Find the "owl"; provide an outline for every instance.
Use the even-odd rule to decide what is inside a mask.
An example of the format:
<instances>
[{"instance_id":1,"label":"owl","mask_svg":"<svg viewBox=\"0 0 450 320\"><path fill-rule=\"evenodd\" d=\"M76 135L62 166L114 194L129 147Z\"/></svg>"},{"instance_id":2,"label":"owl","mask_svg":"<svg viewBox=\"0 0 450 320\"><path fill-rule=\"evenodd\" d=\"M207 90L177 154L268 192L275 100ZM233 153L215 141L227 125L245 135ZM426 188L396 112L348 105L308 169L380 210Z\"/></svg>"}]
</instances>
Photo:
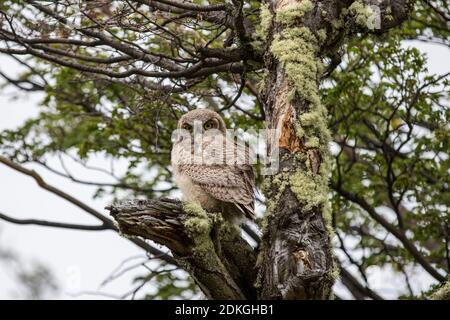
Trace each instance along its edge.
<instances>
[{"instance_id":1,"label":"owl","mask_svg":"<svg viewBox=\"0 0 450 320\"><path fill-rule=\"evenodd\" d=\"M211 213L221 212L225 219L234 223L240 223L246 218L255 220L254 206L255 196L254 171L252 165L249 149L237 141L227 133L225 123L219 114L211 110L205 109L197 109L184 114L179 120L171 154L171 163L175 180L183 195L183 200L199 204L205 210Z\"/></svg>"}]
</instances>

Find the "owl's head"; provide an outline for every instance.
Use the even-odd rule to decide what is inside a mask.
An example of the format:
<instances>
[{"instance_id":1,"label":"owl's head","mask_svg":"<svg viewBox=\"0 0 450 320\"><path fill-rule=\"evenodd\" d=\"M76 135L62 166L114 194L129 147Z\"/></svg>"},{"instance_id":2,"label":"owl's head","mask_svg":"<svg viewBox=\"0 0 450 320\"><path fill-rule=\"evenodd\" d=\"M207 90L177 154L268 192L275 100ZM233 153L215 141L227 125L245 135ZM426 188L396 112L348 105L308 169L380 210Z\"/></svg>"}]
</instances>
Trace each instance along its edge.
<instances>
[{"instance_id":1,"label":"owl's head","mask_svg":"<svg viewBox=\"0 0 450 320\"><path fill-rule=\"evenodd\" d=\"M184 129L190 131L191 133L197 130L206 132L209 130L217 130L224 134L225 134L226 130L225 122L219 114L211 110L205 109L197 109L189 112L183 115L178 122L178 129Z\"/></svg>"}]
</instances>

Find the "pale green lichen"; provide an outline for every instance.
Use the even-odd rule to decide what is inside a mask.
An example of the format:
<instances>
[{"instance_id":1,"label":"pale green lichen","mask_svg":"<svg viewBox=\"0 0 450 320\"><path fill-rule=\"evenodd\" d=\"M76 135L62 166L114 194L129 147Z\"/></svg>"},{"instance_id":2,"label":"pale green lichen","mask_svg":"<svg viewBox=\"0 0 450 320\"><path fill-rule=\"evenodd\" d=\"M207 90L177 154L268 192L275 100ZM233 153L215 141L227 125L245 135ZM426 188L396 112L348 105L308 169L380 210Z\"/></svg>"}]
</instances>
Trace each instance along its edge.
<instances>
[{"instance_id":1,"label":"pale green lichen","mask_svg":"<svg viewBox=\"0 0 450 320\"><path fill-rule=\"evenodd\" d=\"M331 272L327 274L327 276L333 284L340 276L340 269L335 262L333 265ZM329 300L333 300L336 298L332 288L332 286L330 286L328 294L328 298Z\"/></svg>"},{"instance_id":2,"label":"pale green lichen","mask_svg":"<svg viewBox=\"0 0 450 320\"><path fill-rule=\"evenodd\" d=\"M326 41L327 37L327 33L326 29L320 29L317 34L317 37L320 43L324 43Z\"/></svg>"},{"instance_id":3,"label":"pale green lichen","mask_svg":"<svg viewBox=\"0 0 450 320\"><path fill-rule=\"evenodd\" d=\"M262 4L260 10L260 22L259 29L263 36L264 35L265 36L270 28L272 21L272 14L267 4Z\"/></svg>"},{"instance_id":4,"label":"pale green lichen","mask_svg":"<svg viewBox=\"0 0 450 320\"><path fill-rule=\"evenodd\" d=\"M297 121L295 125L296 133L299 138L303 138L305 135L305 131L298 121Z\"/></svg>"},{"instance_id":5,"label":"pale green lichen","mask_svg":"<svg viewBox=\"0 0 450 320\"><path fill-rule=\"evenodd\" d=\"M334 30L338 30L343 28L344 24L344 19L341 17L344 15L341 15L339 19L333 19L331 22L331 26L332 26Z\"/></svg>"},{"instance_id":6,"label":"pale green lichen","mask_svg":"<svg viewBox=\"0 0 450 320\"><path fill-rule=\"evenodd\" d=\"M387 21L393 21L394 19L394 17L392 15L392 9L390 5L388 5L385 10L384 12L385 12L384 16Z\"/></svg>"},{"instance_id":7,"label":"pale green lichen","mask_svg":"<svg viewBox=\"0 0 450 320\"><path fill-rule=\"evenodd\" d=\"M324 204L327 200L328 190L326 182L320 175L313 174L312 172L304 172L299 170L290 177L290 183L291 189L295 194L299 201L304 205L304 209L308 211L312 210L314 207L318 207Z\"/></svg>"},{"instance_id":8,"label":"pale green lichen","mask_svg":"<svg viewBox=\"0 0 450 320\"><path fill-rule=\"evenodd\" d=\"M319 148L320 146L320 141L318 137L314 136L313 137L309 137L305 142L305 147L309 149L312 148Z\"/></svg>"},{"instance_id":9,"label":"pale green lichen","mask_svg":"<svg viewBox=\"0 0 450 320\"><path fill-rule=\"evenodd\" d=\"M263 192L266 194L271 194L275 190L276 190L275 194L267 199L266 200L266 215L263 221L262 229L264 230L267 225L268 220L271 214L276 211L276 207L278 206L279 200L282 194L286 188L289 184L288 177L289 176L287 172L283 172L277 174L268 176L264 179L261 187Z\"/></svg>"},{"instance_id":10,"label":"pale green lichen","mask_svg":"<svg viewBox=\"0 0 450 320\"><path fill-rule=\"evenodd\" d=\"M309 95L313 98L318 95L316 82L321 62L316 56L319 46L319 40L307 27L291 27L292 24L302 17L313 8L313 4L310 0L305 0L298 3L288 5L278 10L275 19L278 23L288 26L275 36L271 46L271 51L274 55L284 66L297 94L313 92L317 92L317 94Z\"/></svg>"},{"instance_id":11,"label":"pale green lichen","mask_svg":"<svg viewBox=\"0 0 450 320\"><path fill-rule=\"evenodd\" d=\"M373 17L374 16L374 12L371 6L367 5L364 4L362 0L358 0L358 1L353 2L351 6L349 7L349 11L355 18L355 23L361 27L366 28L370 30L374 30L374 24L369 22Z\"/></svg>"},{"instance_id":12,"label":"pale green lichen","mask_svg":"<svg viewBox=\"0 0 450 320\"><path fill-rule=\"evenodd\" d=\"M260 23L256 25L255 30L253 37L254 41L251 43L254 50L258 51L262 51L267 38L267 35L272 23L272 14L267 4L262 4L260 8L260 15L259 19Z\"/></svg>"},{"instance_id":13,"label":"pale green lichen","mask_svg":"<svg viewBox=\"0 0 450 320\"><path fill-rule=\"evenodd\" d=\"M232 241L240 236L240 228L234 223L229 222L225 220L224 220L220 222L219 233L219 238L224 241Z\"/></svg>"},{"instance_id":14,"label":"pale green lichen","mask_svg":"<svg viewBox=\"0 0 450 320\"><path fill-rule=\"evenodd\" d=\"M282 31L275 36L271 47L271 51L274 55L284 66L289 79L294 86L296 94L302 98L316 105L320 103L317 84L318 76L323 67L321 61L317 57L317 52L319 48L319 44L315 35L306 27L289 28Z\"/></svg>"},{"instance_id":15,"label":"pale green lichen","mask_svg":"<svg viewBox=\"0 0 450 320\"><path fill-rule=\"evenodd\" d=\"M314 6L310 0L303 0L303 1L290 4L287 5L277 11L276 20L278 22L286 25L290 25L294 23L308 12L312 10Z\"/></svg>"},{"instance_id":16,"label":"pale green lichen","mask_svg":"<svg viewBox=\"0 0 450 320\"><path fill-rule=\"evenodd\" d=\"M324 205L324 206L322 210L322 216L323 216L330 239L333 239L334 235L335 235L335 231L332 225L332 210L330 202L331 202L331 198L329 202L328 200Z\"/></svg>"},{"instance_id":17,"label":"pale green lichen","mask_svg":"<svg viewBox=\"0 0 450 320\"><path fill-rule=\"evenodd\" d=\"M328 147L328 143L331 139L329 131L327 125L327 110L319 102L311 111L303 113L298 117L299 127L302 129L298 132L305 138L305 148L317 148Z\"/></svg>"},{"instance_id":18,"label":"pale green lichen","mask_svg":"<svg viewBox=\"0 0 450 320\"><path fill-rule=\"evenodd\" d=\"M304 126L312 126L316 125L319 120L320 122L320 119L322 115L318 112L315 110L316 111L312 111L304 113L299 116L300 123Z\"/></svg>"},{"instance_id":19,"label":"pale green lichen","mask_svg":"<svg viewBox=\"0 0 450 320\"><path fill-rule=\"evenodd\" d=\"M331 279L336 280L339 278L340 274L340 270L337 266L333 268L333 270L330 275Z\"/></svg>"},{"instance_id":20,"label":"pale green lichen","mask_svg":"<svg viewBox=\"0 0 450 320\"><path fill-rule=\"evenodd\" d=\"M199 204L191 202L185 202L183 205L184 212L189 216L184 222L185 229L194 243L192 250L193 257L207 269L210 270L224 268L223 265L218 256L220 252L220 243L222 240L227 241L233 241L235 238L240 236L240 229L232 223L224 220L221 213L207 213Z\"/></svg>"}]
</instances>

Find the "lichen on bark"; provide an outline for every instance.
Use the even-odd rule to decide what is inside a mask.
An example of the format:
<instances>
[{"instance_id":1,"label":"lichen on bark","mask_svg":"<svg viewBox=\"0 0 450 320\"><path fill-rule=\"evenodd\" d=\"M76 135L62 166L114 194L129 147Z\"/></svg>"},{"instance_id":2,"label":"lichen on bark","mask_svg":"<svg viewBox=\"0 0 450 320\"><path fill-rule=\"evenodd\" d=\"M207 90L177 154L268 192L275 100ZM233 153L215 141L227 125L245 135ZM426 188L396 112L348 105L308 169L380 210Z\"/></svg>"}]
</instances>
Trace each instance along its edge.
<instances>
[{"instance_id":1,"label":"lichen on bark","mask_svg":"<svg viewBox=\"0 0 450 320\"><path fill-rule=\"evenodd\" d=\"M184 223L185 229L189 235L193 242L192 253L193 257L198 261L201 261L204 267L211 271L217 268L217 265L222 265L216 253L216 248L215 244L211 238L211 233L213 228L221 224L223 220L220 214L210 214L203 210L201 206L195 203L187 202L183 204L183 209L189 216Z\"/></svg>"},{"instance_id":2,"label":"lichen on bark","mask_svg":"<svg viewBox=\"0 0 450 320\"><path fill-rule=\"evenodd\" d=\"M276 207L278 204L281 196L284 191L289 184L289 177L288 173L282 172L273 175L266 176L261 187L262 187L262 191L266 194L271 194L273 190L277 190L271 197L266 199L266 211L265 218L262 222L262 231L264 232L271 214L276 211Z\"/></svg>"},{"instance_id":3,"label":"lichen on bark","mask_svg":"<svg viewBox=\"0 0 450 320\"><path fill-rule=\"evenodd\" d=\"M331 288L337 273L333 261L330 242L331 230L331 217L328 198L328 184L330 163L328 147L330 136L327 126L327 111L320 101L319 84L324 68L322 61L323 47L328 38L327 29L321 26L317 27L311 22L318 7L316 2L306 0L302 1L289 0L272 3L272 23L269 32L271 40L269 48L271 55L266 55L266 65L271 74L267 81L265 95L269 128L276 129L268 141L269 153L278 152L280 169L274 176L266 177L263 190L268 199L263 231L263 237L257 264L259 270L256 284L260 297L267 299L329 299L331 295Z\"/></svg>"},{"instance_id":4,"label":"lichen on bark","mask_svg":"<svg viewBox=\"0 0 450 320\"><path fill-rule=\"evenodd\" d=\"M314 5L310 0L304 0L300 2L289 3L281 9L277 11L276 17L276 21L280 23L287 24L293 24L299 19L305 15L305 14L313 9Z\"/></svg>"},{"instance_id":5,"label":"lichen on bark","mask_svg":"<svg viewBox=\"0 0 450 320\"><path fill-rule=\"evenodd\" d=\"M184 222L185 226L188 233L192 235L197 235L210 234L212 227L212 220L199 204L191 202L183 203L183 208L190 217Z\"/></svg>"},{"instance_id":6,"label":"lichen on bark","mask_svg":"<svg viewBox=\"0 0 450 320\"><path fill-rule=\"evenodd\" d=\"M272 23L272 14L267 4L262 4L260 8L260 12L259 17L260 19L258 24L256 25L252 43L251 43L254 50L258 52L263 53L265 45L267 38L268 32Z\"/></svg>"},{"instance_id":7,"label":"lichen on bark","mask_svg":"<svg viewBox=\"0 0 450 320\"><path fill-rule=\"evenodd\" d=\"M374 28L373 24L369 23L369 19L371 19L375 13L371 6L364 4L363 1L359 0L354 2L353 2L349 8L349 13L354 16L355 21L357 25L363 28L368 28L369 30L373 30Z\"/></svg>"},{"instance_id":8,"label":"lichen on bark","mask_svg":"<svg viewBox=\"0 0 450 320\"><path fill-rule=\"evenodd\" d=\"M327 124L327 112L320 100L319 89L319 80L324 68L319 54L320 48L327 36L326 31L322 29L315 33L305 26L298 26L299 20L314 7L311 1L303 1L287 5L277 10L275 20L284 27L279 33L275 35L270 49L275 58L282 64L291 88L290 96L291 100L295 98L308 103L308 110L296 116L295 130L297 135L303 142L304 150L318 150L320 164L317 171L311 162L310 157L306 158L306 166L300 166L289 180L291 189L296 195L298 199L304 206L305 210L309 211L316 207L324 209L327 204L327 196L329 172L329 157L328 146L330 139L330 135ZM329 228L331 220L328 214L323 216Z\"/></svg>"}]
</instances>

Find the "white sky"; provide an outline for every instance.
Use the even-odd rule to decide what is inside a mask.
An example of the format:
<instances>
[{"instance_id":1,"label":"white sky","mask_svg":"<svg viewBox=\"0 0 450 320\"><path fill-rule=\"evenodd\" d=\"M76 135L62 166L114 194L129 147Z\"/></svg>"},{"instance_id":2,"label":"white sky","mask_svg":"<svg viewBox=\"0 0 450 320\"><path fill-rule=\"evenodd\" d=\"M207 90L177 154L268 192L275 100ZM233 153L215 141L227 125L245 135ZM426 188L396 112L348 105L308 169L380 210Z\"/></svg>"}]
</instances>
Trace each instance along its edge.
<instances>
[{"instance_id":1,"label":"white sky","mask_svg":"<svg viewBox=\"0 0 450 320\"><path fill-rule=\"evenodd\" d=\"M103 280L125 259L131 256L143 254L143 251L127 240L122 238L112 231L90 232L31 226L18 226L0 220L0 247L14 250L27 262L38 260L49 266L62 287L62 292L53 298L71 299L76 298L89 299L102 297L83 294L75 297L69 293L96 291ZM14 171L0 164L0 212L19 218L32 218L88 224L97 223L97 221L74 206L39 188L32 179ZM9 95L3 92L0 96L0 130L17 127L26 119L37 115L39 102L42 97L38 94L32 94L13 101ZM103 208L109 203L109 199L92 200L94 188L74 183L50 173L41 167L27 166L35 169L50 183L84 201L98 210L106 213ZM405 45L414 45L429 56L429 72L441 74L450 71L450 52L448 48L436 45L428 45L418 42L406 42ZM398 282L388 270L374 270L369 272L371 283L386 297L395 297L398 289ZM118 296L129 290L134 275L144 273L144 269L137 269L141 272L129 272L100 291ZM0 272L0 299L6 299L18 296L13 282L5 272ZM71 165L75 176L89 180L105 181L105 175L91 172L88 174L79 167ZM0 55L0 69L14 75L17 71L16 66L11 59ZM416 288L426 288L430 281L427 276L422 276L416 285ZM342 288L338 288L341 297L351 297ZM97 159L96 165L109 165L105 160Z\"/></svg>"}]
</instances>

